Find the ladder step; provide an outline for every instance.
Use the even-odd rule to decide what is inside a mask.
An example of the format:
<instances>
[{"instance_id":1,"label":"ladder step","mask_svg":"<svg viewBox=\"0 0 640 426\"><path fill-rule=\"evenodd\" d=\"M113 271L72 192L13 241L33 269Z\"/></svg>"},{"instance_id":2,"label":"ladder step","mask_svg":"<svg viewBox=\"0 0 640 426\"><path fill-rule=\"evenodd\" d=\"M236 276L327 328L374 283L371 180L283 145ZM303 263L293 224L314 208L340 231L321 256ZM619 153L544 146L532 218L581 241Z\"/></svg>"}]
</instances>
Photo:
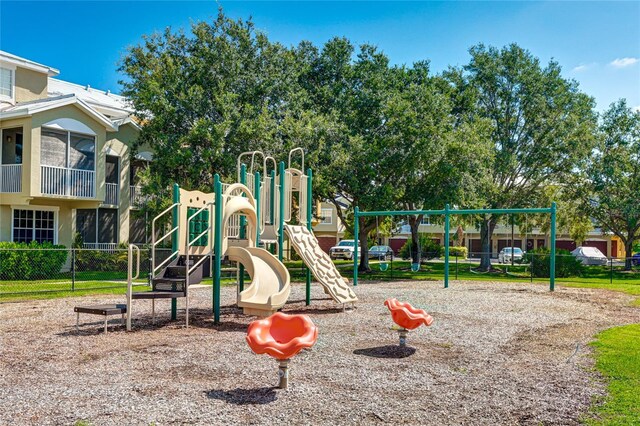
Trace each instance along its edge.
<instances>
[{"instance_id":1,"label":"ladder step","mask_svg":"<svg viewBox=\"0 0 640 426\"><path fill-rule=\"evenodd\" d=\"M185 297L185 292L159 291L150 291L148 292L137 292L132 294L132 299L136 300L145 299L169 299Z\"/></svg>"}]
</instances>

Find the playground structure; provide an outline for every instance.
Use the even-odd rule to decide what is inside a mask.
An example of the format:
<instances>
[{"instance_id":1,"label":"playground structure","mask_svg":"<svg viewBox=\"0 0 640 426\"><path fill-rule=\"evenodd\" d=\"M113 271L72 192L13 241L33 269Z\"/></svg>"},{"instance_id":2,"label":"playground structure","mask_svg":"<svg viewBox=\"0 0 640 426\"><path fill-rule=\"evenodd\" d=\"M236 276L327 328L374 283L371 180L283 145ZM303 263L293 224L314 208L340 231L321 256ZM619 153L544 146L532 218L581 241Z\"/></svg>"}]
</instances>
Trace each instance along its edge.
<instances>
[{"instance_id":1,"label":"playground structure","mask_svg":"<svg viewBox=\"0 0 640 426\"><path fill-rule=\"evenodd\" d=\"M290 359L303 349L312 347L316 343L318 332L317 328L307 315L289 315L279 312L269 317L261 320L253 321L248 328L246 338L247 343L255 354L267 354L279 361L279 388L287 388L289 379L288 368Z\"/></svg>"},{"instance_id":2,"label":"playground structure","mask_svg":"<svg viewBox=\"0 0 640 426\"><path fill-rule=\"evenodd\" d=\"M451 215L456 215L517 214L550 214L550 273L549 290L554 292L555 286L556 254L556 213L557 207L554 201L550 208L523 208L501 209L451 209L447 203L444 210L413 210L391 211L370 211L368 212L360 211L357 205L354 210L354 235L359 235L359 218L364 217L395 216L421 215L428 216L433 216L440 215L444 216L444 288L449 288L450 233L450 219ZM353 282L354 288L358 283L358 246L356 243L353 258ZM412 269L415 273L414 265L412 263Z\"/></svg>"},{"instance_id":3,"label":"playground structure","mask_svg":"<svg viewBox=\"0 0 640 426\"><path fill-rule=\"evenodd\" d=\"M426 311L414 307L410 304L406 302L401 302L394 298L385 300L384 305L390 310L393 321L401 328L397 329L399 336L399 346L404 347L406 346L406 338L409 331L417 328L421 325L430 326L433 322L433 318Z\"/></svg>"},{"instance_id":4,"label":"playground structure","mask_svg":"<svg viewBox=\"0 0 640 426\"><path fill-rule=\"evenodd\" d=\"M289 238L290 244L298 253L308 267L306 281L306 304L310 305L311 277L312 273L328 295L340 304L355 303L357 297L326 254L321 249L312 231L313 206L312 199L312 172L310 168L304 173L304 152L300 147L289 151L287 167L259 151L244 152L238 158L238 182L230 184L222 183L218 174L214 176L213 192L188 191L174 184L172 204L153 219L151 253L151 291L132 292L132 283L139 275L140 260L138 247L130 244L127 301L127 330L131 330L132 304L134 300L152 300L152 317L155 317L155 300L171 299L171 319L176 320L178 299L185 299L185 325L189 325L189 289L200 284L205 277L213 276L213 311L215 324L220 322L221 263L224 256L238 264L238 304L246 315L269 316L284 306L290 294L290 274L282 262L285 233ZM170 255L160 261L159 251L171 241ZM244 278L245 270L251 278L251 283L245 287ZM254 166L260 159L262 171L254 171ZM299 155L299 169L291 161ZM242 161L249 156L248 165Z\"/></svg>"}]
</instances>

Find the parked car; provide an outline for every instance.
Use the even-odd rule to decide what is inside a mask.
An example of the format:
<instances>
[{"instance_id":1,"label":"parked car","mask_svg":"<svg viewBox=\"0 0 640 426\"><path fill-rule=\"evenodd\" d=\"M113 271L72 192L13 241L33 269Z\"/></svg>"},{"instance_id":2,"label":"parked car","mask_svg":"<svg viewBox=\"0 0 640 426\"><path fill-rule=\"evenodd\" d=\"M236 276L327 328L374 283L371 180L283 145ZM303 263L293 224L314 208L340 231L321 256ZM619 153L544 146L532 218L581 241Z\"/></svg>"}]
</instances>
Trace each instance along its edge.
<instances>
[{"instance_id":1,"label":"parked car","mask_svg":"<svg viewBox=\"0 0 640 426\"><path fill-rule=\"evenodd\" d=\"M338 245L330 248L329 252L331 259L340 259L338 258L347 259L353 259L354 252L355 248L355 244L354 240L342 240ZM360 245L358 242L358 247L360 250Z\"/></svg>"},{"instance_id":2,"label":"parked car","mask_svg":"<svg viewBox=\"0 0 640 426\"><path fill-rule=\"evenodd\" d=\"M608 262L607 258L597 247L593 247L579 246L570 253L574 256L584 265L606 265Z\"/></svg>"},{"instance_id":3,"label":"parked car","mask_svg":"<svg viewBox=\"0 0 640 426\"><path fill-rule=\"evenodd\" d=\"M391 247L382 245L377 245L370 248L368 254L369 258L385 259L386 260L392 258L394 253Z\"/></svg>"},{"instance_id":4,"label":"parked car","mask_svg":"<svg viewBox=\"0 0 640 426\"><path fill-rule=\"evenodd\" d=\"M515 247L505 247L499 252L498 259L499 263L511 263L512 259L516 263L521 263L524 257L524 253L521 248Z\"/></svg>"},{"instance_id":5,"label":"parked car","mask_svg":"<svg viewBox=\"0 0 640 426\"><path fill-rule=\"evenodd\" d=\"M632 257L632 264L635 266L640 266L640 252L635 254Z\"/></svg>"}]
</instances>

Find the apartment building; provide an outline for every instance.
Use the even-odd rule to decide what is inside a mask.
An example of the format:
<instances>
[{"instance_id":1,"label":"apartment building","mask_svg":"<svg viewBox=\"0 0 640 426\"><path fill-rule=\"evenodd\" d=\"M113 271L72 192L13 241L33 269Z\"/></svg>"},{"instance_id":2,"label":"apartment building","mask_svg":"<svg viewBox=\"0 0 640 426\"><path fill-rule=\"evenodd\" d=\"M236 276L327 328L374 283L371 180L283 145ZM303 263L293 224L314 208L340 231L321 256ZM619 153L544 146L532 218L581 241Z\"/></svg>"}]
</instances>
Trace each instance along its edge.
<instances>
[{"instance_id":1,"label":"apartment building","mask_svg":"<svg viewBox=\"0 0 640 426\"><path fill-rule=\"evenodd\" d=\"M511 226L501 224L496 226L490 244L492 254L496 257L502 248L511 246L521 248L526 251L549 246L550 238L549 234L538 228L534 228L528 231L522 231L515 225L513 229L513 244L512 240L512 230ZM616 235L609 233L604 233L599 229L594 229L588 234L586 239L580 245L595 247L608 257L624 257L624 246ZM460 242L454 240L457 229L451 229L450 245L466 246L471 257L479 257L482 251L480 235L480 231L474 227L465 227L462 234L463 238ZM425 235L440 245L444 244L444 227L438 223L432 223L429 217L425 217L419 227L419 233ZM403 226L392 236L388 238L388 243L396 253L410 237L410 230L408 226ZM558 229L555 247L571 251L577 247L577 243L567 234Z\"/></svg>"},{"instance_id":2,"label":"apartment building","mask_svg":"<svg viewBox=\"0 0 640 426\"><path fill-rule=\"evenodd\" d=\"M151 150L142 148L134 157L131 149L140 129L133 118L133 111L124 97L112 93L56 79L60 72L56 69L0 50L0 241L44 241L71 246L76 233L80 233L86 246L109 248L120 242L145 242L144 220L133 212L141 201L140 190L136 185L136 173L153 159Z\"/></svg>"}]
</instances>

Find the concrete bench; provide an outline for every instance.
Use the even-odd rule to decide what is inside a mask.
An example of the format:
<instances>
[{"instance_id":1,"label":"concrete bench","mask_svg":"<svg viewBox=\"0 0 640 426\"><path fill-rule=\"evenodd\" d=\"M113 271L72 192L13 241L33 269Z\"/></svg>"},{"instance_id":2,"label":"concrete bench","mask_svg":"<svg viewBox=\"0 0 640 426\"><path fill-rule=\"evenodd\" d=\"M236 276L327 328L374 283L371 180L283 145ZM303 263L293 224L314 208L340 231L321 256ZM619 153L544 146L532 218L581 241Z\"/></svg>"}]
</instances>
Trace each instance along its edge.
<instances>
[{"instance_id":1,"label":"concrete bench","mask_svg":"<svg viewBox=\"0 0 640 426\"><path fill-rule=\"evenodd\" d=\"M127 307L126 304L104 304L100 305L77 306L73 308L77 315L76 322L76 329L79 330L79 318L81 313L85 314L98 315L104 316L104 332L106 333L108 330L107 322L108 316L121 314L122 318L122 323L125 324L125 315L127 311Z\"/></svg>"}]
</instances>

